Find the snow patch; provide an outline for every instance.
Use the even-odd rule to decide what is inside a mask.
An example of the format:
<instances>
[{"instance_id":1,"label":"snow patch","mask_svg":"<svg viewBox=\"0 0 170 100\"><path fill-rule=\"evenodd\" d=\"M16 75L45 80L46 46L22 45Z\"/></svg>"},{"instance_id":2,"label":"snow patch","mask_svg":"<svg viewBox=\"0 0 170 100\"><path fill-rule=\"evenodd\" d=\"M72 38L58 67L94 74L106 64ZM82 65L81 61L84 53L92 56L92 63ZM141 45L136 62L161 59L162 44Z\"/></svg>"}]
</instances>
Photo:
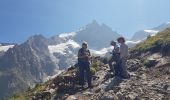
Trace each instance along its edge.
<instances>
[{"instance_id":1,"label":"snow patch","mask_svg":"<svg viewBox=\"0 0 170 100\"><path fill-rule=\"evenodd\" d=\"M69 49L70 47L76 49L74 48L78 48L81 46L79 44L72 40L70 40L65 43L63 43L56 45L52 45L48 46L48 48L51 54L52 53L56 53L67 54L65 53L66 49Z\"/></svg>"},{"instance_id":2,"label":"snow patch","mask_svg":"<svg viewBox=\"0 0 170 100\"><path fill-rule=\"evenodd\" d=\"M90 49L91 53L97 56L105 56L106 53L107 55L107 53L112 51L113 47L107 47L109 48L104 48L100 50L94 50Z\"/></svg>"},{"instance_id":3,"label":"snow patch","mask_svg":"<svg viewBox=\"0 0 170 100\"><path fill-rule=\"evenodd\" d=\"M151 34L155 34L159 32L158 30L143 30L146 32Z\"/></svg>"},{"instance_id":4,"label":"snow patch","mask_svg":"<svg viewBox=\"0 0 170 100\"><path fill-rule=\"evenodd\" d=\"M137 44L141 42L141 40L137 41L126 41L126 44Z\"/></svg>"},{"instance_id":5,"label":"snow patch","mask_svg":"<svg viewBox=\"0 0 170 100\"><path fill-rule=\"evenodd\" d=\"M60 38L64 38L74 36L77 34L74 32L70 32L72 33L63 33L59 35Z\"/></svg>"},{"instance_id":6,"label":"snow patch","mask_svg":"<svg viewBox=\"0 0 170 100\"><path fill-rule=\"evenodd\" d=\"M170 24L170 22L167 22L167 24Z\"/></svg>"},{"instance_id":7,"label":"snow patch","mask_svg":"<svg viewBox=\"0 0 170 100\"><path fill-rule=\"evenodd\" d=\"M9 49L14 47L14 45L10 45L2 46L0 44L0 51L5 52Z\"/></svg>"}]
</instances>

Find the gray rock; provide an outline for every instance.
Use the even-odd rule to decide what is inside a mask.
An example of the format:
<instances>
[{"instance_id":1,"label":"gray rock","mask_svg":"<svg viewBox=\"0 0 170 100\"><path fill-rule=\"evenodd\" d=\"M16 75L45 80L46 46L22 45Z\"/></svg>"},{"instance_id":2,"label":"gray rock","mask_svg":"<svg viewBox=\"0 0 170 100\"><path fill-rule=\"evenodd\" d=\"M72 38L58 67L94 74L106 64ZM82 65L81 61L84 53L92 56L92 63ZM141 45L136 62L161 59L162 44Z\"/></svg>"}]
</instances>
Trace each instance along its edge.
<instances>
[{"instance_id":1,"label":"gray rock","mask_svg":"<svg viewBox=\"0 0 170 100\"><path fill-rule=\"evenodd\" d=\"M116 94L119 100L124 100L125 98L125 97L121 92L117 92Z\"/></svg>"},{"instance_id":2,"label":"gray rock","mask_svg":"<svg viewBox=\"0 0 170 100\"><path fill-rule=\"evenodd\" d=\"M113 93L106 93L99 99L102 100L119 100L117 96Z\"/></svg>"}]
</instances>

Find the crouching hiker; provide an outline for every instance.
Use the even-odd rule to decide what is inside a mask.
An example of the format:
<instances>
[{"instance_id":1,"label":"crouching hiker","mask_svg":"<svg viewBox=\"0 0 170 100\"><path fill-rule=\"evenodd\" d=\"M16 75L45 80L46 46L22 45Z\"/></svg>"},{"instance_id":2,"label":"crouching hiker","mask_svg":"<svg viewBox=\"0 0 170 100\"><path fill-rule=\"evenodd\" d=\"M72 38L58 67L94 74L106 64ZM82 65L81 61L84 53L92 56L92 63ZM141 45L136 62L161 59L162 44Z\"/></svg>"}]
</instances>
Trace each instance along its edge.
<instances>
[{"instance_id":1,"label":"crouching hiker","mask_svg":"<svg viewBox=\"0 0 170 100\"><path fill-rule=\"evenodd\" d=\"M111 41L111 44L114 48L112 52L111 51L112 57L109 61L110 72L114 72L113 71L115 72L115 76L119 76L120 68L120 57L119 48L115 41ZM114 68L113 66L113 62L117 63L114 65Z\"/></svg>"},{"instance_id":2,"label":"crouching hiker","mask_svg":"<svg viewBox=\"0 0 170 100\"><path fill-rule=\"evenodd\" d=\"M88 51L88 46L87 42L83 42L82 44L82 48L78 51L78 62L80 74L80 84L82 87L83 89L85 84L85 78L84 80L85 76L86 75L87 82L88 84L88 88L92 88L91 78L92 76L90 70L90 61L91 55L89 49Z\"/></svg>"},{"instance_id":3,"label":"crouching hiker","mask_svg":"<svg viewBox=\"0 0 170 100\"><path fill-rule=\"evenodd\" d=\"M126 63L129 53L128 55L128 47L125 43L125 41L124 37L121 37L117 39L118 43L120 43L120 55L121 65L120 63L121 67L120 65L121 69L121 73L120 71L121 74L121 77L124 78L129 78L130 76L128 73Z\"/></svg>"}]
</instances>

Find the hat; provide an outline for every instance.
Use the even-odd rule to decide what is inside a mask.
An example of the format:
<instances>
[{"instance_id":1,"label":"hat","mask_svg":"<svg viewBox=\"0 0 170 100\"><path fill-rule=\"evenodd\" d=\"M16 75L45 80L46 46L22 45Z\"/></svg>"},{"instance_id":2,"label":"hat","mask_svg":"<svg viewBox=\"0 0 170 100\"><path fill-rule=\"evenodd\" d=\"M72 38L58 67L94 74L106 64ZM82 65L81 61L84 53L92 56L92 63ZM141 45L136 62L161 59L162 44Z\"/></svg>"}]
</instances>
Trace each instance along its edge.
<instances>
[{"instance_id":1,"label":"hat","mask_svg":"<svg viewBox=\"0 0 170 100\"><path fill-rule=\"evenodd\" d=\"M122 41L125 42L125 38L124 37L120 37L116 40L119 42L120 40L124 40Z\"/></svg>"},{"instance_id":2,"label":"hat","mask_svg":"<svg viewBox=\"0 0 170 100\"><path fill-rule=\"evenodd\" d=\"M110 45L116 44L116 42L115 41L111 41Z\"/></svg>"},{"instance_id":3,"label":"hat","mask_svg":"<svg viewBox=\"0 0 170 100\"><path fill-rule=\"evenodd\" d=\"M83 45L88 45L88 43L84 41L82 44Z\"/></svg>"}]
</instances>

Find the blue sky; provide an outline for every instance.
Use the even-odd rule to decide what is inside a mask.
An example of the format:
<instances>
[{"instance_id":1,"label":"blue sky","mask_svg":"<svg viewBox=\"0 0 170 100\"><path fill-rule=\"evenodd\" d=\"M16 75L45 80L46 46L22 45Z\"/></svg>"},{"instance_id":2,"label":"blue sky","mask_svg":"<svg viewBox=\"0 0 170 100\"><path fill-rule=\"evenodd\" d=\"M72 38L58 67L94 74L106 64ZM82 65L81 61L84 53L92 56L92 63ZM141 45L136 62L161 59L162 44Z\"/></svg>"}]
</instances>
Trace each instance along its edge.
<instances>
[{"instance_id":1,"label":"blue sky","mask_svg":"<svg viewBox=\"0 0 170 100\"><path fill-rule=\"evenodd\" d=\"M110 26L113 30L118 32L122 34L127 37L131 37L136 31L148 28L151 28L166 22L170 21L170 0L0 0L0 42L15 42L20 43L26 40L30 36L39 33L44 35L48 37L57 34L65 32L70 32L75 31L96 19L100 23L104 23Z\"/></svg>"}]
</instances>

